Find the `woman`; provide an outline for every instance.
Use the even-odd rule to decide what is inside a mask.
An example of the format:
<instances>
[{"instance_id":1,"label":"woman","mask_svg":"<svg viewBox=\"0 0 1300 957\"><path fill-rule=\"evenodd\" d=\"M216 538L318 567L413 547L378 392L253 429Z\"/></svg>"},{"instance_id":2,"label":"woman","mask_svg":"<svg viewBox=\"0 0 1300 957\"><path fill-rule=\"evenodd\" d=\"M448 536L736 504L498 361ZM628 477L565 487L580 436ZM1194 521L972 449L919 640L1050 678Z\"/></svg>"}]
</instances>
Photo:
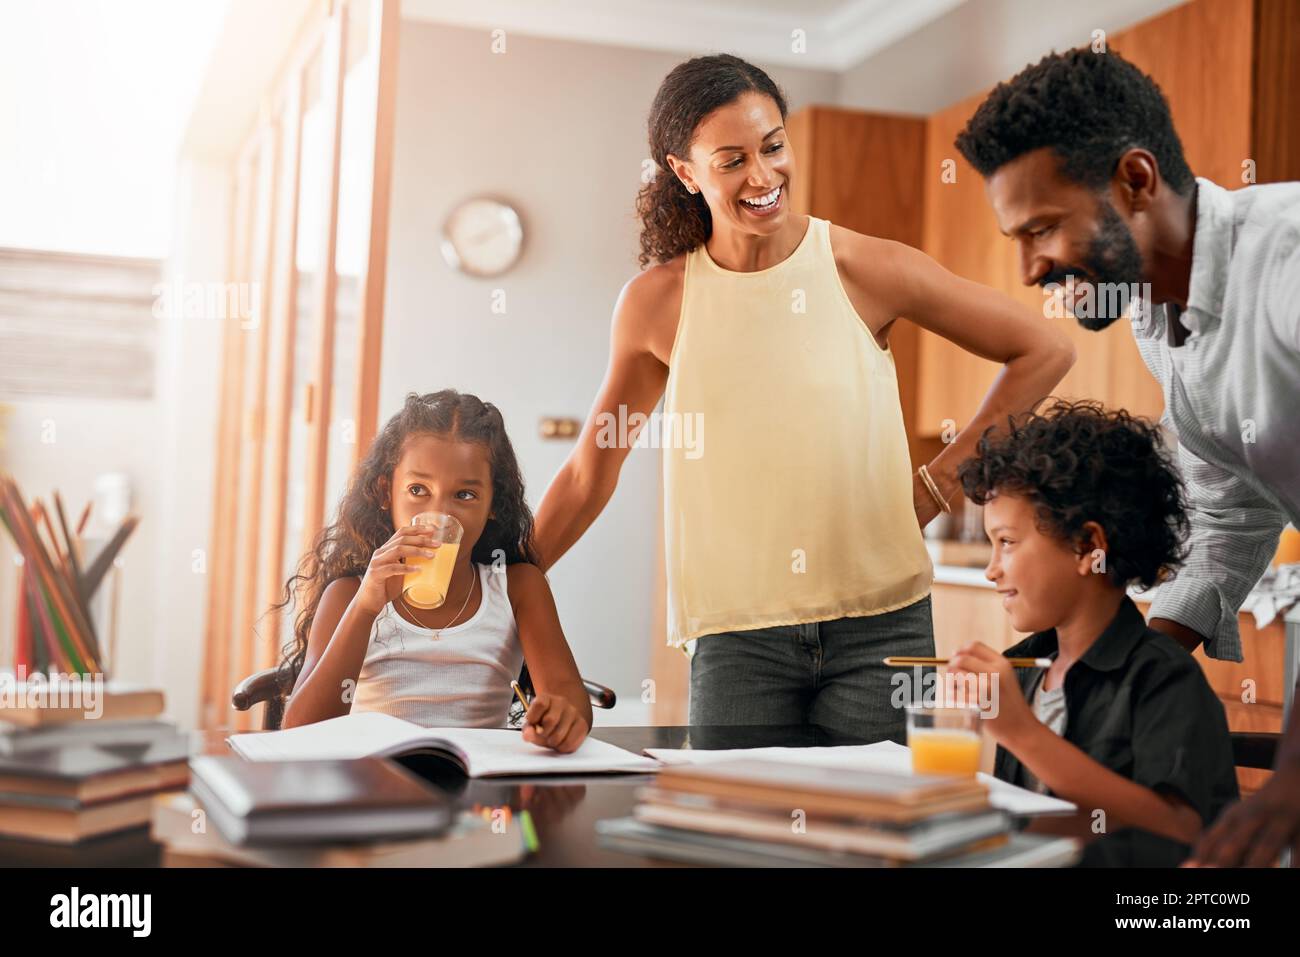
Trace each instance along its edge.
<instances>
[{"instance_id":1,"label":"woman","mask_svg":"<svg viewBox=\"0 0 1300 957\"><path fill-rule=\"evenodd\" d=\"M631 439L611 444L599 424L649 414L664 395L664 421L698 423L699 448L664 447L665 529L670 645L691 643L690 724L813 724L871 740L903 735L903 713L892 705L887 655L934 655L929 595L933 571L920 531L959 489L956 470L984 428L1032 407L1052 390L1074 361L1070 341L1004 295L953 276L917 250L790 212L790 194L801 186L784 126L787 108L781 91L763 71L731 55L715 55L685 61L665 77L649 115L650 148L659 173L638 196L643 271L625 285L615 306L609 369L576 448L547 491L537 513L536 547L545 570L576 542L611 497ZM976 417L942 453L912 476L888 332L902 316L982 357L1006 363Z\"/></svg>"}]
</instances>

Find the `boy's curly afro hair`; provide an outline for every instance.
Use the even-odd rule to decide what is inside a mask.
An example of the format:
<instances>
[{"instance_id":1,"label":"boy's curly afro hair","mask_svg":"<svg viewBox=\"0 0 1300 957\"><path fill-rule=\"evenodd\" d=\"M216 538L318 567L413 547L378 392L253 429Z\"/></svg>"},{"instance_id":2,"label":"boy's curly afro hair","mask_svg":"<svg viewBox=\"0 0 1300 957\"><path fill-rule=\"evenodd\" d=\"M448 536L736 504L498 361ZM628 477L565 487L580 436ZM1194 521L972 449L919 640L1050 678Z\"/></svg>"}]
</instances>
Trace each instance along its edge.
<instances>
[{"instance_id":1,"label":"boy's curly afro hair","mask_svg":"<svg viewBox=\"0 0 1300 957\"><path fill-rule=\"evenodd\" d=\"M1182 480L1169 463L1158 426L1125 410L1107 411L1098 401L1056 401L1041 412L1009 418L1007 432L986 429L978 442L975 455L961 464L958 474L966 495L980 506L1002 491L1025 497L1035 503L1039 529L1083 548L1088 536L1082 526L1091 520L1101 526L1107 539L1106 570L1113 584L1122 587L1137 583L1146 588L1173 575L1186 556L1184 544L1190 527Z\"/></svg>"}]
</instances>

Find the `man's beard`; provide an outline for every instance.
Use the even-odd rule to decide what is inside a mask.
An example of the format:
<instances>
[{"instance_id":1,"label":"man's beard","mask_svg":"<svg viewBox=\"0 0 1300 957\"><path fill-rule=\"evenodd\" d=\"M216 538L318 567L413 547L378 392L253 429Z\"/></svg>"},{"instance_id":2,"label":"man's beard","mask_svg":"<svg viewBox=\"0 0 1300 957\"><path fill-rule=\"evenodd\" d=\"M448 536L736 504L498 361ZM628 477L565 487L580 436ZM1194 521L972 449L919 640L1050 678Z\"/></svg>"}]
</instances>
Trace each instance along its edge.
<instances>
[{"instance_id":1,"label":"man's beard","mask_svg":"<svg viewBox=\"0 0 1300 957\"><path fill-rule=\"evenodd\" d=\"M1102 331L1121 316L1130 302L1125 296L1120 310L1113 315L1105 314L1109 297L1101 295L1100 285L1119 284L1136 291L1142 277L1142 258L1130 230L1109 201L1102 201L1097 235L1092 240L1080 266L1056 269L1044 276L1039 282L1041 287L1053 283L1064 286L1068 276L1073 275L1077 283L1082 282L1093 284L1092 308L1091 315L1074 317L1085 330Z\"/></svg>"}]
</instances>

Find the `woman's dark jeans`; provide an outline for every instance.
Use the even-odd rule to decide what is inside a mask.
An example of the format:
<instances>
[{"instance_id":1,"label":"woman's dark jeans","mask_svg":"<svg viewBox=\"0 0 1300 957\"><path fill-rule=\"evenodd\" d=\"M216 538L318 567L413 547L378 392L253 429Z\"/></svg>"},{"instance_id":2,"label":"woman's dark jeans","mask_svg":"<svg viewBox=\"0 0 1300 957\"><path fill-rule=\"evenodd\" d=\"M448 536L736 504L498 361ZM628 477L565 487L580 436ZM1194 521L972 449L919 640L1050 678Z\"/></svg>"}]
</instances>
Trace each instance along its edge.
<instances>
[{"instance_id":1,"label":"woman's dark jeans","mask_svg":"<svg viewBox=\"0 0 1300 957\"><path fill-rule=\"evenodd\" d=\"M708 635L697 639L691 662L689 720L692 725L733 725L814 724L839 733L869 740L905 741L905 711L896 705L894 677L901 670L883 665L885 656L935 656L930 595L911 604L882 614Z\"/></svg>"}]
</instances>

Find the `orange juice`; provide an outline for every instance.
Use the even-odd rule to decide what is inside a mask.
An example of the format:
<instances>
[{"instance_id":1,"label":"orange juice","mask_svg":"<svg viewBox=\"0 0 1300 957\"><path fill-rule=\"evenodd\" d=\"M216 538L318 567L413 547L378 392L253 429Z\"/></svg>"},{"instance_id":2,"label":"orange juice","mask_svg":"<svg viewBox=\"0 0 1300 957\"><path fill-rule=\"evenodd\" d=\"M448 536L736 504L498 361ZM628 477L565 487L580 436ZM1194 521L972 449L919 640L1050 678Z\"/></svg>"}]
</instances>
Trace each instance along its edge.
<instances>
[{"instance_id":1,"label":"orange juice","mask_svg":"<svg viewBox=\"0 0 1300 957\"><path fill-rule=\"evenodd\" d=\"M415 571L407 573L403 579L403 590L405 598L409 603L422 609L432 609L444 604L459 549L459 542L442 544L437 547L432 558L424 559L408 558L407 563L418 567Z\"/></svg>"},{"instance_id":2,"label":"orange juice","mask_svg":"<svg viewBox=\"0 0 1300 957\"><path fill-rule=\"evenodd\" d=\"M977 732L947 728L914 728L909 731L908 744L911 751L913 771L919 774L975 775L979 769L981 753L981 741Z\"/></svg>"},{"instance_id":3,"label":"orange juice","mask_svg":"<svg viewBox=\"0 0 1300 957\"><path fill-rule=\"evenodd\" d=\"M1273 566L1300 562L1300 531L1294 528L1285 528L1279 540L1279 545L1272 562Z\"/></svg>"}]
</instances>

